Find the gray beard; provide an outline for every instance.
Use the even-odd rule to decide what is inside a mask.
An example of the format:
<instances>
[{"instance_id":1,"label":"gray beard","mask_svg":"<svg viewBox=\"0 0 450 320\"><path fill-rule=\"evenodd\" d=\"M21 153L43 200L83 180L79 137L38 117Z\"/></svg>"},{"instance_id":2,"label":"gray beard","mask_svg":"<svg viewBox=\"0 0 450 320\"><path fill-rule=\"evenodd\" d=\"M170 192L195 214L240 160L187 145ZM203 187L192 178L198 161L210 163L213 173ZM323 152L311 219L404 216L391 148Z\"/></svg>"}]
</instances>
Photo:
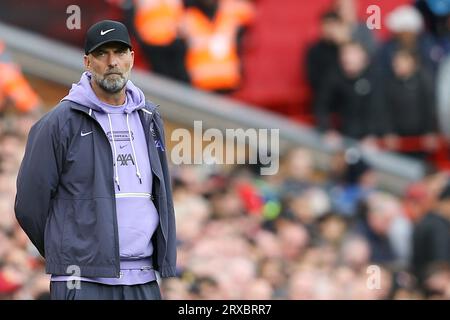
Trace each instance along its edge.
<instances>
[{"instance_id":1,"label":"gray beard","mask_svg":"<svg viewBox=\"0 0 450 320\"><path fill-rule=\"evenodd\" d=\"M99 77L95 74L93 74L95 80L98 86L108 93L116 93L122 90L125 86L128 80L126 76L122 75L122 76L117 77L117 75L112 77L108 76L106 76L102 78Z\"/></svg>"}]
</instances>

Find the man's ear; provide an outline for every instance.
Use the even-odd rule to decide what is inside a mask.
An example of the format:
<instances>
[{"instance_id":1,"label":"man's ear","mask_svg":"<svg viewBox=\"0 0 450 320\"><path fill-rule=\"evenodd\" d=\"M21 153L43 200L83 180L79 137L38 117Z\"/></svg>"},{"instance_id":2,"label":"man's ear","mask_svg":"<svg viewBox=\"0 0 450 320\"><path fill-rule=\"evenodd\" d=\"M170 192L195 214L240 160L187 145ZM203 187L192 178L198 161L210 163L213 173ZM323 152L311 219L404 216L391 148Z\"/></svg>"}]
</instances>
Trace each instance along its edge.
<instances>
[{"instance_id":1,"label":"man's ear","mask_svg":"<svg viewBox=\"0 0 450 320\"><path fill-rule=\"evenodd\" d=\"M131 56L131 62L130 69L133 68L134 62L134 51L131 50L130 52Z\"/></svg>"},{"instance_id":2,"label":"man's ear","mask_svg":"<svg viewBox=\"0 0 450 320\"><path fill-rule=\"evenodd\" d=\"M89 55L84 55L84 65L86 70L89 70L90 66L90 60L88 56Z\"/></svg>"}]
</instances>

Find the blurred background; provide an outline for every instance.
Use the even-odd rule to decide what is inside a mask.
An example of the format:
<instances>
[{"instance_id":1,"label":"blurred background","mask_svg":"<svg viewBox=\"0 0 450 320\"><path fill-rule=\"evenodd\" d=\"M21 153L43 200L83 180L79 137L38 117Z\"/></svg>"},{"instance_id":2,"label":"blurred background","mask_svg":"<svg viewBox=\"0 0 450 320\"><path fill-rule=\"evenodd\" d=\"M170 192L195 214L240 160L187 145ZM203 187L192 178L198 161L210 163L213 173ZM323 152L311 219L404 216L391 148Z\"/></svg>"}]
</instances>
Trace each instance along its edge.
<instances>
[{"instance_id":1,"label":"blurred background","mask_svg":"<svg viewBox=\"0 0 450 320\"><path fill-rule=\"evenodd\" d=\"M49 279L44 270L44 262L18 225L14 216L15 181L30 127L46 112L54 107L81 75L84 35L89 26L103 18L123 21L131 31L136 59L132 79L145 93L148 99L160 104L166 127L167 155L172 150L171 132L178 128L192 129L194 120L203 120L203 128L279 128L281 170L275 175L261 176L262 163L235 165L171 165L178 240L178 277L163 281L162 289L165 299L450 299L450 0L184 0L2 0L0 8L0 299L49 299ZM79 30L73 13L80 12ZM258 150L257 144L238 147Z\"/></svg>"}]
</instances>

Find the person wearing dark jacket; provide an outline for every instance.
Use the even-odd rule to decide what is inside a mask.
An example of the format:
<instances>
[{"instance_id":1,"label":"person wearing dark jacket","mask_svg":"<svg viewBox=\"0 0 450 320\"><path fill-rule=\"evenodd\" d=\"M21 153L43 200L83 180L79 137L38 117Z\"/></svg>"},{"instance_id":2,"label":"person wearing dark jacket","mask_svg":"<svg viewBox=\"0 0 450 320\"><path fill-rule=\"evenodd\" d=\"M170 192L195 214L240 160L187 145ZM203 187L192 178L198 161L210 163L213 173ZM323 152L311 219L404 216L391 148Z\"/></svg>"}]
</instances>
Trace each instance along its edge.
<instances>
[{"instance_id":1,"label":"person wearing dark jacket","mask_svg":"<svg viewBox=\"0 0 450 320\"><path fill-rule=\"evenodd\" d=\"M180 81L188 83L190 80L185 66L184 59L187 50L185 42L180 36L178 31L181 18L184 10L183 1L179 0L170 1L162 0L147 0L141 1L129 0L125 0L122 5L126 25L130 28L130 31L136 40L153 72Z\"/></svg>"},{"instance_id":2,"label":"person wearing dark jacket","mask_svg":"<svg viewBox=\"0 0 450 320\"><path fill-rule=\"evenodd\" d=\"M375 71L370 65L370 58L362 45L356 42L349 42L341 46L339 57L339 68L331 72L327 75L315 101L315 113L319 130L324 131L327 135L331 134L342 135L357 139L362 139L369 138L383 133L383 121L378 102L378 83Z\"/></svg>"},{"instance_id":3,"label":"person wearing dark jacket","mask_svg":"<svg viewBox=\"0 0 450 320\"><path fill-rule=\"evenodd\" d=\"M413 254L411 264L413 272L417 278L419 286L424 288L426 279L430 274L432 267L438 263L450 263L450 184L447 184L441 192L439 196L437 207L435 210L428 213L415 225L413 233Z\"/></svg>"},{"instance_id":4,"label":"person wearing dark jacket","mask_svg":"<svg viewBox=\"0 0 450 320\"><path fill-rule=\"evenodd\" d=\"M307 78L315 96L317 94L325 79L324 75L328 74L338 66L338 60L339 46L344 41L348 41L350 38L350 32L346 29L337 13L332 10L321 15L321 38L309 48L306 56Z\"/></svg>"},{"instance_id":5,"label":"person wearing dark jacket","mask_svg":"<svg viewBox=\"0 0 450 320\"><path fill-rule=\"evenodd\" d=\"M394 72L394 76L384 75L383 86L385 115L384 117L388 133L391 137L391 141L404 137L417 137L423 139L425 146L424 151L432 151L435 147L437 143L437 124L435 102L435 93L432 76L423 68L419 66L418 59L413 52L405 49L401 49L394 54L392 64L392 68ZM425 152L410 152L409 155L421 158L427 155ZM393 148L396 147L394 142Z\"/></svg>"},{"instance_id":6,"label":"person wearing dark jacket","mask_svg":"<svg viewBox=\"0 0 450 320\"><path fill-rule=\"evenodd\" d=\"M46 272L52 275L50 289L52 299L161 299L156 271L163 277L176 276L176 237L174 212L165 146L163 122L156 106L146 101L143 92L129 80L134 57L127 29L121 22L105 20L93 25L87 32L84 61L87 70L58 105L35 124L30 131L24 157L18 174L15 212L18 222L46 261Z\"/></svg>"}]
</instances>

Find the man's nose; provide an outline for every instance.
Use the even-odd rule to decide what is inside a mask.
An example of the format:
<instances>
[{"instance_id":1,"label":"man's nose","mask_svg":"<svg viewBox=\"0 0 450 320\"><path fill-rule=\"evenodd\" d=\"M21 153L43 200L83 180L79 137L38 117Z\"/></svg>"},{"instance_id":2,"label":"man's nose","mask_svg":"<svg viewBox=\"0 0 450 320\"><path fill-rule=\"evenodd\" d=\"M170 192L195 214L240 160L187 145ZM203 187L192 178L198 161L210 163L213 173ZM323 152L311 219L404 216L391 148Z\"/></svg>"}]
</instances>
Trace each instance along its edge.
<instances>
[{"instance_id":1,"label":"man's nose","mask_svg":"<svg viewBox=\"0 0 450 320\"><path fill-rule=\"evenodd\" d=\"M112 67L116 67L118 65L118 61L116 56L113 54L109 54L108 57L108 61L107 59L108 66Z\"/></svg>"}]
</instances>

